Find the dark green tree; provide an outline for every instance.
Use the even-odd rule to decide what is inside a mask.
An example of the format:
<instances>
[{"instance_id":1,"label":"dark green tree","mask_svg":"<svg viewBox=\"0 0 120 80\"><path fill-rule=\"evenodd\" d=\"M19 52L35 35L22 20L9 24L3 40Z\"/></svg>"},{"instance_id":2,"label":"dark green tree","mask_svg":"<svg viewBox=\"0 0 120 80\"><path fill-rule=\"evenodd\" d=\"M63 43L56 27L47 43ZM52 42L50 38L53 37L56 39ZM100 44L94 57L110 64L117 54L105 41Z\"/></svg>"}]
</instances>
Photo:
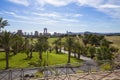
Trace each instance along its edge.
<instances>
[{"instance_id":1,"label":"dark green tree","mask_svg":"<svg viewBox=\"0 0 120 80\"><path fill-rule=\"evenodd\" d=\"M94 46L90 46L88 49L88 52L91 58L93 59L95 56L96 52L96 48Z\"/></svg>"},{"instance_id":2,"label":"dark green tree","mask_svg":"<svg viewBox=\"0 0 120 80\"><path fill-rule=\"evenodd\" d=\"M0 18L0 32L2 27L3 29L4 27L9 25L7 20L3 20L3 18Z\"/></svg>"},{"instance_id":3,"label":"dark green tree","mask_svg":"<svg viewBox=\"0 0 120 80\"><path fill-rule=\"evenodd\" d=\"M23 49L21 50L26 53L27 57L27 59L30 59L30 43L29 38L24 38L23 48L22 46Z\"/></svg>"},{"instance_id":4,"label":"dark green tree","mask_svg":"<svg viewBox=\"0 0 120 80\"><path fill-rule=\"evenodd\" d=\"M8 69L9 67L9 57L10 49L12 42L13 35L10 33L5 31L4 33L3 31L1 36L0 34L0 42L5 51L6 57L6 67L4 68Z\"/></svg>"},{"instance_id":5,"label":"dark green tree","mask_svg":"<svg viewBox=\"0 0 120 80\"><path fill-rule=\"evenodd\" d=\"M23 40L22 36L20 36L16 34L15 33L12 39L12 42L11 47L14 55L15 55L22 50L24 40L23 42Z\"/></svg>"},{"instance_id":6,"label":"dark green tree","mask_svg":"<svg viewBox=\"0 0 120 80\"><path fill-rule=\"evenodd\" d=\"M68 53L68 63L70 63L70 58L72 50L72 49L74 42L74 38L69 36L68 36L66 40L65 47L67 47Z\"/></svg>"},{"instance_id":7,"label":"dark green tree","mask_svg":"<svg viewBox=\"0 0 120 80\"><path fill-rule=\"evenodd\" d=\"M47 40L47 37L43 36L41 37L39 37L36 44L35 45L36 52L37 50L39 53L39 58L42 62L42 53L46 51L47 51L48 47L49 49L49 44Z\"/></svg>"}]
</instances>

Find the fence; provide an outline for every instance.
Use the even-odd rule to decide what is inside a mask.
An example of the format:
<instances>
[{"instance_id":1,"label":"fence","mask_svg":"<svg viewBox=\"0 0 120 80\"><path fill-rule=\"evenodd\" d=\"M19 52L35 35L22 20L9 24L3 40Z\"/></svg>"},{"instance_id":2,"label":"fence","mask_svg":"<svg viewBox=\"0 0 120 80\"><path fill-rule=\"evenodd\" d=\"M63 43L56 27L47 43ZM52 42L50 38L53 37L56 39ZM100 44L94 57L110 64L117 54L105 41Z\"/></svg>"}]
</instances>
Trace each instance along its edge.
<instances>
[{"instance_id":1,"label":"fence","mask_svg":"<svg viewBox=\"0 0 120 80\"><path fill-rule=\"evenodd\" d=\"M78 63L74 63L61 65L49 66L37 68L18 69L1 70L0 73L0 80L32 80L37 78L37 80L91 80L89 79L94 80L100 80L104 79L108 77L110 78L112 75L112 78L119 80L120 80L120 63L116 63L112 61L99 61L94 63L87 61L89 62Z\"/></svg>"}]
</instances>

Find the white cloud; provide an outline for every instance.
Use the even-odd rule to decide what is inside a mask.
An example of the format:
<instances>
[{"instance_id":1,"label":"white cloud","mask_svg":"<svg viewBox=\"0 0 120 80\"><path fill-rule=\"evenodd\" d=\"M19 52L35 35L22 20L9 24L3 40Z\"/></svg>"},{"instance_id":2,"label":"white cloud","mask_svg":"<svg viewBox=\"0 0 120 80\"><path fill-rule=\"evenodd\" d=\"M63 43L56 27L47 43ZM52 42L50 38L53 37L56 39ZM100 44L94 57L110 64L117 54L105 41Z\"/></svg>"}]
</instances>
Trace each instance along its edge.
<instances>
[{"instance_id":1,"label":"white cloud","mask_svg":"<svg viewBox=\"0 0 120 80\"><path fill-rule=\"evenodd\" d=\"M89 6L95 8L96 8L96 10L100 11L106 14L111 16L112 17L117 17L118 18L119 17L120 18L118 14L120 14L120 9L119 11L120 7L119 4L120 6L120 0L35 0L39 3L37 4L40 5L44 7L44 5L48 4L58 7L65 6L71 3L73 3L77 4L81 7L82 6ZM70 17L76 17L74 16L78 17L83 15L75 15ZM55 16L53 15L49 14L51 15L49 16ZM65 15L67 16L68 15L69 17L69 14ZM46 14L45 15L46 17Z\"/></svg>"},{"instance_id":2,"label":"white cloud","mask_svg":"<svg viewBox=\"0 0 120 80\"><path fill-rule=\"evenodd\" d=\"M120 5L107 4L103 4L105 5L101 5L98 7L103 8L120 8Z\"/></svg>"},{"instance_id":3,"label":"white cloud","mask_svg":"<svg viewBox=\"0 0 120 80\"><path fill-rule=\"evenodd\" d=\"M8 0L15 3L20 4L21 4L26 6L31 5L29 6L35 9L39 9L46 10L48 9L44 9L44 5L45 5L49 4L54 6L57 7L66 6L70 4L70 3L74 3L79 5L80 7L83 6L89 6L95 8L96 8L96 10L104 13L111 16L112 17L116 18L120 18L120 0L33 0L35 1L31 0ZM64 14L60 13L61 14L56 13L52 12L54 13L36 13L36 15L43 17L57 18L64 17L62 18L67 17L76 18L84 15L79 14L63 13ZM11 14L17 17L21 17L14 14Z\"/></svg>"},{"instance_id":4,"label":"white cloud","mask_svg":"<svg viewBox=\"0 0 120 80\"><path fill-rule=\"evenodd\" d=\"M7 14L9 17L17 18L15 19L7 19L11 22L13 22L26 24L30 24L37 25L35 24L44 25L52 25L50 26L55 25L53 26L58 25L62 24L60 23L65 23L62 25L67 24L76 24L74 23L78 24L79 22L80 21L75 18L78 16L82 16L79 14L70 14L70 12L67 16L67 13L62 13L62 14L57 12L45 13L41 13L33 12L29 15L25 16L18 14L12 11L7 12L9 11L5 11L1 13ZM76 17L74 18L70 18L71 15L76 15L72 17Z\"/></svg>"},{"instance_id":5,"label":"white cloud","mask_svg":"<svg viewBox=\"0 0 120 80\"><path fill-rule=\"evenodd\" d=\"M60 17L60 15L56 13L38 13L34 12L33 14L38 16L47 17Z\"/></svg>"},{"instance_id":6,"label":"white cloud","mask_svg":"<svg viewBox=\"0 0 120 80\"><path fill-rule=\"evenodd\" d=\"M79 22L79 20L75 19L70 19L64 18L59 20L62 20L60 21L71 22Z\"/></svg>"},{"instance_id":7,"label":"white cloud","mask_svg":"<svg viewBox=\"0 0 120 80\"><path fill-rule=\"evenodd\" d=\"M119 18L120 20L120 0L78 0L77 4L78 2L80 6L89 6L95 8L97 9L95 10L97 10L111 16L111 17L115 18Z\"/></svg>"},{"instance_id":8,"label":"white cloud","mask_svg":"<svg viewBox=\"0 0 120 80\"><path fill-rule=\"evenodd\" d=\"M19 4L26 6L29 6L29 4L28 0L9 0L9 1L14 3Z\"/></svg>"},{"instance_id":9,"label":"white cloud","mask_svg":"<svg viewBox=\"0 0 120 80\"><path fill-rule=\"evenodd\" d=\"M84 15L80 14L70 13L63 13L57 12L45 13L41 13L33 12L32 14L37 16L44 17L57 18L71 18L69 17L74 18L82 17Z\"/></svg>"},{"instance_id":10,"label":"white cloud","mask_svg":"<svg viewBox=\"0 0 120 80\"><path fill-rule=\"evenodd\" d=\"M103 0L77 0L77 3L79 3L79 5L84 6L89 6L97 8L98 6L99 5L103 3L105 1Z\"/></svg>"},{"instance_id":11,"label":"white cloud","mask_svg":"<svg viewBox=\"0 0 120 80\"><path fill-rule=\"evenodd\" d=\"M63 6L65 6L72 2L74 2L74 0L37 0L38 3L43 6L44 5L46 4L50 4L58 7Z\"/></svg>"},{"instance_id":12,"label":"white cloud","mask_svg":"<svg viewBox=\"0 0 120 80\"><path fill-rule=\"evenodd\" d=\"M18 15L14 12L9 12L5 11L4 13L11 15L13 15L11 16L17 18L22 19L30 19L28 17L24 16Z\"/></svg>"}]
</instances>

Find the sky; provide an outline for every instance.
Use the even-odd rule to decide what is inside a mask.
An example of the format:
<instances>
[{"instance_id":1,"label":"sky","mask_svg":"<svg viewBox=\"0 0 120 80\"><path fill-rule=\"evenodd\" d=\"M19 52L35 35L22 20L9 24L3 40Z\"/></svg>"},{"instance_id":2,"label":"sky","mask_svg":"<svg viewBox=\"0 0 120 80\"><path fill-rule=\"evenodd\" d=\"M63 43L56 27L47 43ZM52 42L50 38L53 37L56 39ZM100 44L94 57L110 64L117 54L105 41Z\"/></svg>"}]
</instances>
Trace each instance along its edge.
<instances>
[{"instance_id":1,"label":"sky","mask_svg":"<svg viewBox=\"0 0 120 80\"><path fill-rule=\"evenodd\" d=\"M15 32L18 30L23 30L23 32L32 32L36 31L43 32L43 28L47 28L49 33L57 32L61 33L65 33L66 31L77 32L83 32L87 31L94 32L120 32L120 0L0 0L0 18L1 16L4 20L8 20L10 26L6 26L3 30L5 30Z\"/></svg>"}]
</instances>

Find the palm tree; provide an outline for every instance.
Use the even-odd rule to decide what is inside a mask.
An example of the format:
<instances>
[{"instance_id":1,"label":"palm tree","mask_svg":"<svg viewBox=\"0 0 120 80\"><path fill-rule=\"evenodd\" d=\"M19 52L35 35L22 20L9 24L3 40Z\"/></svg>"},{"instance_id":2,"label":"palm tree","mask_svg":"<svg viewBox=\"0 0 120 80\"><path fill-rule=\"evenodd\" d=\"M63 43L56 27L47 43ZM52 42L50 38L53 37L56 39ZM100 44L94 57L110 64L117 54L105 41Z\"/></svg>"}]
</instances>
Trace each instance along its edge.
<instances>
[{"instance_id":1,"label":"palm tree","mask_svg":"<svg viewBox=\"0 0 120 80\"><path fill-rule=\"evenodd\" d=\"M106 46L100 46L102 47L98 48L97 52L97 56L98 60L112 60L114 58L113 55L114 57L113 52L115 51L110 50L112 49Z\"/></svg>"},{"instance_id":2,"label":"palm tree","mask_svg":"<svg viewBox=\"0 0 120 80\"><path fill-rule=\"evenodd\" d=\"M3 29L4 27L9 25L7 20L3 20L3 18L0 18L0 32L2 27Z\"/></svg>"},{"instance_id":3,"label":"palm tree","mask_svg":"<svg viewBox=\"0 0 120 80\"><path fill-rule=\"evenodd\" d=\"M89 43L89 38L91 37L87 34L84 34L83 39L82 40L85 46Z\"/></svg>"},{"instance_id":4,"label":"palm tree","mask_svg":"<svg viewBox=\"0 0 120 80\"><path fill-rule=\"evenodd\" d=\"M49 46L47 39L47 37L41 36L43 37L39 37L36 44L35 45L36 52L37 50L39 53L39 58L42 62L42 53L46 51L47 51L47 50Z\"/></svg>"},{"instance_id":5,"label":"palm tree","mask_svg":"<svg viewBox=\"0 0 120 80\"><path fill-rule=\"evenodd\" d=\"M53 44L55 44L55 49L56 53L61 53L62 44L61 40L62 40L61 36L60 38L54 41Z\"/></svg>"},{"instance_id":6,"label":"palm tree","mask_svg":"<svg viewBox=\"0 0 120 80\"><path fill-rule=\"evenodd\" d=\"M74 39L72 37L68 36L68 38L66 40L66 46L64 47L67 47L68 51L68 63L70 63L70 58L71 54L74 41Z\"/></svg>"},{"instance_id":7,"label":"palm tree","mask_svg":"<svg viewBox=\"0 0 120 80\"><path fill-rule=\"evenodd\" d=\"M74 41L72 47L72 51L74 52L74 56L76 59L76 53L79 46L79 43L75 41Z\"/></svg>"},{"instance_id":8,"label":"palm tree","mask_svg":"<svg viewBox=\"0 0 120 80\"><path fill-rule=\"evenodd\" d=\"M60 37L58 42L59 48L59 53L61 53L62 44L61 40L63 39Z\"/></svg>"},{"instance_id":9,"label":"palm tree","mask_svg":"<svg viewBox=\"0 0 120 80\"><path fill-rule=\"evenodd\" d=\"M83 52L83 47L79 42L77 45L76 43L77 51L77 58L80 59L80 56Z\"/></svg>"},{"instance_id":10,"label":"palm tree","mask_svg":"<svg viewBox=\"0 0 120 80\"><path fill-rule=\"evenodd\" d=\"M27 59L31 58L30 57L29 55L30 51L30 43L28 38L25 38L25 40L23 46L23 50L26 54L27 55Z\"/></svg>"},{"instance_id":11,"label":"palm tree","mask_svg":"<svg viewBox=\"0 0 120 80\"><path fill-rule=\"evenodd\" d=\"M58 47L58 40L56 40L52 43L56 45L54 47L57 54L58 52L59 54Z\"/></svg>"},{"instance_id":12,"label":"palm tree","mask_svg":"<svg viewBox=\"0 0 120 80\"><path fill-rule=\"evenodd\" d=\"M96 48L94 46L90 46L88 49L88 52L92 60L95 56L96 52Z\"/></svg>"},{"instance_id":13,"label":"palm tree","mask_svg":"<svg viewBox=\"0 0 120 80\"><path fill-rule=\"evenodd\" d=\"M34 47L33 38L31 36L30 40L31 44L30 42L30 60L33 56L32 55L32 53L34 49Z\"/></svg>"},{"instance_id":14,"label":"palm tree","mask_svg":"<svg viewBox=\"0 0 120 80\"><path fill-rule=\"evenodd\" d=\"M1 36L0 34L0 42L5 51L6 55L6 69L10 68L9 67L9 58L10 48L12 40L12 36L14 36L10 33L5 31L4 33L3 31Z\"/></svg>"},{"instance_id":15,"label":"palm tree","mask_svg":"<svg viewBox=\"0 0 120 80\"><path fill-rule=\"evenodd\" d=\"M20 36L16 34L13 36L13 40L12 38L13 41L11 45L14 55L15 55L22 50L23 44L23 40L22 36Z\"/></svg>"}]
</instances>

